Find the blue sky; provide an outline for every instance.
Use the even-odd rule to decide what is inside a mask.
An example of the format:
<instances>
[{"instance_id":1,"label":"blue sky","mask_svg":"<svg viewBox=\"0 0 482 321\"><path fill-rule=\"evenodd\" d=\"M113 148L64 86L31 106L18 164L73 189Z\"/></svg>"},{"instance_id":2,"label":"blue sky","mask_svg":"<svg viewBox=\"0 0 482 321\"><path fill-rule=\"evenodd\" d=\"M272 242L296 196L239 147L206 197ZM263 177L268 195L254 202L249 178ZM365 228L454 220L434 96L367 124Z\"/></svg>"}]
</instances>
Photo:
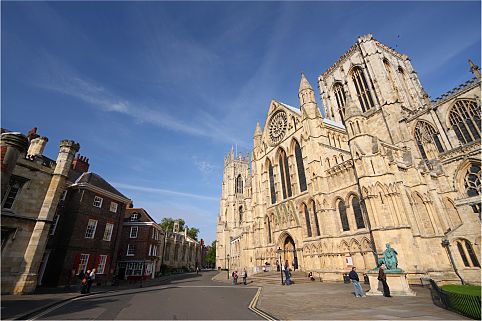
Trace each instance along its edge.
<instances>
[{"instance_id":1,"label":"blue sky","mask_svg":"<svg viewBox=\"0 0 482 321\"><path fill-rule=\"evenodd\" d=\"M250 150L256 121L264 122L270 101L274 98L298 107L297 91L302 70L315 87L316 78L332 64L363 34L372 33L376 39L409 56L426 90L433 98L469 79L467 59L471 58L480 65L481 2L169 2L1 2L1 24L2 48L1 89L2 127L25 133L36 125L40 134L50 138L45 154L55 159L60 139L72 139L80 143L82 155L89 157L92 171L100 174L131 199L136 207L144 207L158 221L164 216L185 218L187 225L200 228L202 237L208 242L214 241L223 169L223 156L235 143L242 152Z\"/></svg>"}]
</instances>

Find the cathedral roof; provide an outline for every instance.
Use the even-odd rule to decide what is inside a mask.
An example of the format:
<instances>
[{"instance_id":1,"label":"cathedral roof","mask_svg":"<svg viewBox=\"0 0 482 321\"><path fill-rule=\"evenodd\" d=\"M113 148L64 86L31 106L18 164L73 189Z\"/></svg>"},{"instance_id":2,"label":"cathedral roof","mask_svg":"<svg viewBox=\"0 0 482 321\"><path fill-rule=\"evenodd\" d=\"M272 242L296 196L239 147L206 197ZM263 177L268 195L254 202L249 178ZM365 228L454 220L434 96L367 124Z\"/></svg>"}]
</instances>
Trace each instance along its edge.
<instances>
[{"instance_id":1,"label":"cathedral roof","mask_svg":"<svg viewBox=\"0 0 482 321\"><path fill-rule=\"evenodd\" d=\"M470 88L473 87L479 83L478 79L475 77L471 79L448 91L435 99L431 101L433 105L439 105L444 102L450 99L454 96L465 90Z\"/></svg>"},{"instance_id":2,"label":"cathedral roof","mask_svg":"<svg viewBox=\"0 0 482 321\"><path fill-rule=\"evenodd\" d=\"M298 114L299 115L301 115L301 111L300 109L289 105L281 102L277 102L280 104L294 112Z\"/></svg>"},{"instance_id":3,"label":"cathedral roof","mask_svg":"<svg viewBox=\"0 0 482 321\"><path fill-rule=\"evenodd\" d=\"M330 119L325 118L324 120L323 118L323 122L330 125L343 129L345 129L345 126L340 122L335 121Z\"/></svg>"}]
</instances>

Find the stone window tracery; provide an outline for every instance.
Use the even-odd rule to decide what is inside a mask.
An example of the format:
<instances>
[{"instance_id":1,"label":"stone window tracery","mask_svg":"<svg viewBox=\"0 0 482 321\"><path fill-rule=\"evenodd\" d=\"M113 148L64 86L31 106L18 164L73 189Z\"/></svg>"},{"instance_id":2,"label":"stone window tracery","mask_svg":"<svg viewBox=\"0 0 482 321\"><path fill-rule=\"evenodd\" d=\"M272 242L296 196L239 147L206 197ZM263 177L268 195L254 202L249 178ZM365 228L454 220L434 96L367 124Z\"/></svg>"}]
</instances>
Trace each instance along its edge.
<instances>
[{"instance_id":1,"label":"stone window tracery","mask_svg":"<svg viewBox=\"0 0 482 321\"><path fill-rule=\"evenodd\" d=\"M338 204L338 208L341 222L343 231L348 231L350 230L349 223L346 211L346 206L344 201L342 200L340 200Z\"/></svg>"},{"instance_id":2,"label":"stone window tracery","mask_svg":"<svg viewBox=\"0 0 482 321\"><path fill-rule=\"evenodd\" d=\"M268 244L271 243L272 243L271 226L271 224L269 216L266 216L266 220L268 236Z\"/></svg>"},{"instance_id":3,"label":"stone window tracery","mask_svg":"<svg viewBox=\"0 0 482 321\"><path fill-rule=\"evenodd\" d=\"M283 199L285 199L292 196L292 192L291 185L289 169L288 160L286 153L283 149L280 149L279 158L279 164L281 180Z\"/></svg>"},{"instance_id":4,"label":"stone window tracery","mask_svg":"<svg viewBox=\"0 0 482 321\"><path fill-rule=\"evenodd\" d=\"M480 180L481 174L481 169L480 164L471 164L465 176L464 181L465 190L468 196L471 197L477 196L482 194L481 191L481 184Z\"/></svg>"},{"instance_id":5,"label":"stone window tracery","mask_svg":"<svg viewBox=\"0 0 482 321\"><path fill-rule=\"evenodd\" d=\"M465 267L480 267L480 264L475 253L471 244L468 240L463 239L465 240L460 239L462 240L457 240L457 247L460 255Z\"/></svg>"},{"instance_id":6,"label":"stone window tracery","mask_svg":"<svg viewBox=\"0 0 482 321\"><path fill-rule=\"evenodd\" d=\"M343 85L340 83L336 83L333 87L333 89L337 104L339 114L341 118L342 123L345 124L345 119L344 121L345 115L346 96L343 89Z\"/></svg>"},{"instance_id":7,"label":"stone window tracery","mask_svg":"<svg viewBox=\"0 0 482 321\"><path fill-rule=\"evenodd\" d=\"M302 205L306 222L307 236L308 237L312 237L311 223L310 218L308 207L303 203Z\"/></svg>"},{"instance_id":8,"label":"stone window tracery","mask_svg":"<svg viewBox=\"0 0 482 321\"><path fill-rule=\"evenodd\" d=\"M406 75L402 67L398 67L397 71L400 77L400 82L402 83L403 89L407 98L407 103L411 105L412 105L412 96L409 90L408 84L408 80Z\"/></svg>"},{"instance_id":9,"label":"stone window tracery","mask_svg":"<svg viewBox=\"0 0 482 321\"><path fill-rule=\"evenodd\" d=\"M394 80L391 66L388 60L384 59L383 62L387 75L387 77L392 87L396 94L398 94L398 91Z\"/></svg>"},{"instance_id":10,"label":"stone window tracery","mask_svg":"<svg viewBox=\"0 0 482 321\"><path fill-rule=\"evenodd\" d=\"M241 174L239 174L236 179L235 183L236 189L236 194L243 194L243 183L242 179Z\"/></svg>"},{"instance_id":11,"label":"stone window tracery","mask_svg":"<svg viewBox=\"0 0 482 321\"><path fill-rule=\"evenodd\" d=\"M316 232L317 232L317 236L319 236L321 235L320 231L320 227L317 213L315 201L311 201L311 205L313 212L315 224Z\"/></svg>"},{"instance_id":12,"label":"stone window tracery","mask_svg":"<svg viewBox=\"0 0 482 321\"><path fill-rule=\"evenodd\" d=\"M277 144L281 142L284 137L286 133L288 123L288 119L286 114L284 111L280 110L281 111L278 111L272 116L270 121L268 130L270 139L273 144Z\"/></svg>"},{"instance_id":13,"label":"stone window tracery","mask_svg":"<svg viewBox=\"0 0 482 321\"><path fill-rule=\"evenodd\" d=\"M296 140L295 142L295 155L297 164L298 176L300 187L300 192L306 191L307 190L307 186L305 172L303 160L302 153L300 146Z\"/></svg>"},{"instance_id":14,"label":"stone window tracery","mask_svg":"<svg viewBox=\"0 0 482 321\"><path fill-rule=\"evenodd\" d=\"M468 100L458 100L454 105L449 114L449 118L450 124L461 144L465 144L471 142L475 140L480 139L481 128L481 124L480 109L474 101Z\"/></svg>"},{"instance_id":15,"label":"stone window tracery","mask_svg":"<svg viewBox=\"0 0 482 321\"><path fill-rule=\"evenodd\" d=\"M269 183L271 199L271 203L274 204L276 203L276 198L275 185L274 178L273 167L270 161L269 162L268 166L269 176Z\"/></svg>"},{"instance_id":16,"label":"stone window tracery","mask_svg":"<svg viewBox=\"0 0 482 321\"><path fill-rule=\"evenodd\" d=\"M438 154L444 152L444 148L443 147L440 139L439 134L431 124L427 122L423 121L419 121L415 128L415 138L420 152L423 159L430 160L438 157Z\"/></svg>"},{"instance_id":17,"label":"stone window tracery","mask_svg":"<svg viewBox=\"0 0 482 321\"><path fill-rule=\"evenodd\" d=\"M359 200L358 197L353 197L352 200L352 207L354 212L355 220L357 227L357 229L365 228L365 224L361 208L361 205Z\"/></svg>"},{"instance_id":18,"label":"stone window tracery","mask_svg":"<svg viewBox=\"0 0 482 321\"><path fill-rule=\"evenodd\" d=\"M368 84L362 69L359 67L355 67L352 72L352 79L354 83L357 94L358 99L363 112L365 112L374 107L374 101L371 94Z\"/></svg>"}]
</instances>

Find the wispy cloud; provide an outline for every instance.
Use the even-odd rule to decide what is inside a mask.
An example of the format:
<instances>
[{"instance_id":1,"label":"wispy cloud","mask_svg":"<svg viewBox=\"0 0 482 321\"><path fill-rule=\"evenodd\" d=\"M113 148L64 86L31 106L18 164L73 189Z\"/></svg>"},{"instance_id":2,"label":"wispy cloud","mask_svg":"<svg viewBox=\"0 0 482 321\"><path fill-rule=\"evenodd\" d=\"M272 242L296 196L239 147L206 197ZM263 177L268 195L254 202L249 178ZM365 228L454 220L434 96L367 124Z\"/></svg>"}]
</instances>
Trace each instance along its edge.
<instances>
[{"instance_id":1,"label":"wispy cloud","mask_svg":"<svg viewBox=\"0 0 482 321\"><path fill-rule=\"evenodd\" d=\"M115 94L96 82L80 75L67 66L59 64L53 56L48 54L44 54L47 70L42 76L42 81L35 82L37 86L79 99L105 112L113 112L123 114L133 118L139 123L147 123L170 130L194 136L207 137L217 141L227 142L234 144L240 143L238 139L230 134L226 126L207 113L199 111L196 122L187 122L180 120L164 110L162 105L154 107L148 107L121 97Z\"/></svg>"},{"instance_id":2,"label":"wispy cloud","mask_svg":"<svg viewBox=\"0 0 482 321\"><path fill-rule=\"evenodd\" d=\"M167 195L165 194L176 196L195 199L211 201L219 201L219 199L215 197L203 195L188 193L164 189L132 185L119 182L112 182L112 185L118 188L122 189L131 190L149 193Z\"/></svg>"}]
</instances>

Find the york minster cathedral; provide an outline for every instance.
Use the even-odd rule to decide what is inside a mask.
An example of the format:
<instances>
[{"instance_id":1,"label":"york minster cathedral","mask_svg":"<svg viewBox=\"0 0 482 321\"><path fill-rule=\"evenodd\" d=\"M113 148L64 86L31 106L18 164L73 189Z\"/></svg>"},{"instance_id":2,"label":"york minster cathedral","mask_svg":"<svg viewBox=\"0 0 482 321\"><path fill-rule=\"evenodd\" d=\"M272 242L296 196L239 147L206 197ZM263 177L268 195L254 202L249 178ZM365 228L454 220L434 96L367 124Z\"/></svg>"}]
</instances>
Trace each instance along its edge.
<instances>
[{"instance_id":1,"label":"york minster cathedral","mask_svg":"<svg viewBox=\"0 0 482 321\"><path fill-rule=\"evenodd\" d=\"M481 156L480 149L481 125L480 121L481 91L480 68L469 60L473 78L432 101L425 91L408 57L377 41L369 34L358 38L354 45L317 78L324 113L316 102L314 89L302 73L298 92L299 106L293 107L276 100L271 101L264 125L256 124L251 155L237 155L232 151L225 156L221 198L217 227L217 267L258 272L265 266L276 266L276 262L288 260L290 266L306 272L312 272L323 280L338 280L354 265L360 273L375 268L388 242L398 253L398 267L405 271L410 282L420 282L420 278L430 277L438 281L480 283Z\"/></svg>"}]
</instances>

